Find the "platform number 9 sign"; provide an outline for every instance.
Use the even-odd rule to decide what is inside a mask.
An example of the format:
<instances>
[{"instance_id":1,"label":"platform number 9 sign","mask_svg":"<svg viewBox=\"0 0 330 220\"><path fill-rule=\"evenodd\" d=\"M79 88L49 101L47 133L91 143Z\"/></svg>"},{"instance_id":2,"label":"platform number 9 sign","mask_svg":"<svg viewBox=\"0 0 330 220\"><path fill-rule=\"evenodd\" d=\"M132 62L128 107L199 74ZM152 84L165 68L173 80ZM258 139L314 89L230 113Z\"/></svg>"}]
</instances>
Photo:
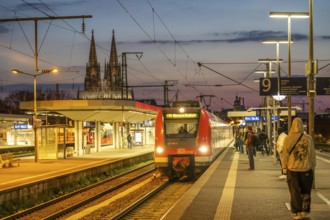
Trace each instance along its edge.
<instances>
[{"instance_id":1,"label":"platform number 9 sign","mask_svg":"<svg viewBox=\"0 0 330 220\"><path fill-rule=\"evenodd\" d=\"M264 95L262 96L269 95L274 95L272 94L276 93L277 83L276 78L260 78L260 95Z\"/></svg>"},{"instance_id":2,"label":"platform number 9 sign","mask_svg":"<svg viewBox=\"0 0 330 220\"><path fill-rule=\"evenodd\" d=\"M266 78L262 80L262 84L263 92L267 92L266 93L270 91L271 87L271 82L269 78Z\"/></svg>"}]
</instances>

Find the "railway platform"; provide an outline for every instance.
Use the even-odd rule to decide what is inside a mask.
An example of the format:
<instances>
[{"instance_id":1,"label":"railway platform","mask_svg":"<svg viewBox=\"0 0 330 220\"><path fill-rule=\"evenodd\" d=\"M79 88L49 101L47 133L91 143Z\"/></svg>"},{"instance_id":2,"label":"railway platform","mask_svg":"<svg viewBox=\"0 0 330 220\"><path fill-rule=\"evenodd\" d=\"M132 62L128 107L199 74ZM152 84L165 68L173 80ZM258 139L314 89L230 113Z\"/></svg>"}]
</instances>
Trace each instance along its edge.
<instances>
[{"instance_id":1,"label":"railway platform","mask_svg":"<svg viewBox=\"0 0 330 220\"><path fill-rule=\"evenodd\" d=\"M292 219L292 215L290 209L290 197L285 177L280 179L281 173L280 164L275 163L273 156L264 156L258 151L255 160L255 170L249 170L248 158L246 154L241 154L233 148L228 148L210 167L184 195L168 212L163 219L170 220L180 219L181 220L197 220L204 219L211 220L215 219L220 220L255 220L264 219L279 220ZM317 155L317 165L315 175L315 189L312 190L312 202L310 216L303 219L323 220L330 219L330 165L329 154L324 157L319 153Z\"/></svg>"},{"instance_id":2,"label":"railway platform","mask_svg":"<svg viewBox=\"0 0 330 220\"><path fill-rule=\"evenodd\" d=\"M122 149L111 149L99 152L95 152L88 154L84 154L80 156L76 156L65 159L51 160L40 160L36 163L33 156L25 157L21 158L20 165L7 168L0 169L0 175L1 179L0 184L0 192L26 185L52 178L57 178L66 174L73 173L84 169L88 169L105 164L109 163L112 161L119 160L124 158L131 157L148 153L153 152L154 148L151 146L135 146L131 149L124 148Z\"/></svg>"}]
</instances>

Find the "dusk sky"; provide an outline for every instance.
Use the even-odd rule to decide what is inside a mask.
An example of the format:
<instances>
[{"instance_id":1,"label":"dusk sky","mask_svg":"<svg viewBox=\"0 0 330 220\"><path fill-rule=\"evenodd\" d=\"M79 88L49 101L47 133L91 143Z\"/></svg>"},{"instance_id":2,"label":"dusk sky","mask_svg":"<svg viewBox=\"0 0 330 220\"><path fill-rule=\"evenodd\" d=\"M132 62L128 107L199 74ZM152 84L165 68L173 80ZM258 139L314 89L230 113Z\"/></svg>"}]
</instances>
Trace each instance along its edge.
<instances>
[{"instance_id":1,"label":"dusk sky","mask_svg":"<svg viewBox=\"0 0 330 220\"><path fill-rule=\"evenodd\" d=\"M177 92L180 100L196 99L199 95L213 95L211 109L216 110L233 107L226 102L233 103L235 95L244 98L245 107L255 107L261 105L262 99L258 92L259 84L252 81L262 76L254 71L265 70L265 66L258 63L258 59L269 58L276 58L276 46L262 44L262 40L281 38L287 39L287 19L269 18L269 12L308 12L308 0L161 0L7 0L0 0L0 19L35 17L92 15L92 18L85 19L85 35L81 34L82 19L51 20L38 22L39 69L49 69L55 67L64 70L76 70L80 72L61 72L56 75L44 75L37 78L38 84L81 84L84 80L89 53L91 33L93 29L97 48L97 57L101 67L101 78L103 79L105 61L109 61L112 31L115 31L118 56L125 52L144 52L140 60L133 54L127 55L128 85L163 85L166 80L178 80L177 85L169 87L169 99L173 100ZM17 69L34 74L34 21L0 23L0 77L3 94L12 84L27 83L33 84L33 78L23 75L13 75L10 70ZM316 77L330 77L330 1L326 0L314 0L314 59L318 59L320 71ZM309 55L308 51L309 19L291 19L292 34L292 76L304 76L304 67ZM134 88L135 99L156 99L158 104L163 104L163 87ZM288 45L283 43L280 47L280 58L284 61L281 65L281 76L287 76ZM316 112L330 107L330 96L316 96L315 107ZM308 102L308 96L299 96L292 99L293 107ZM224 85L237 84L238 81L246 86L238 85L215 87L214 85ZM197 66L198 61L204 64L209 68Z\"/></svg>"}]
</instances>

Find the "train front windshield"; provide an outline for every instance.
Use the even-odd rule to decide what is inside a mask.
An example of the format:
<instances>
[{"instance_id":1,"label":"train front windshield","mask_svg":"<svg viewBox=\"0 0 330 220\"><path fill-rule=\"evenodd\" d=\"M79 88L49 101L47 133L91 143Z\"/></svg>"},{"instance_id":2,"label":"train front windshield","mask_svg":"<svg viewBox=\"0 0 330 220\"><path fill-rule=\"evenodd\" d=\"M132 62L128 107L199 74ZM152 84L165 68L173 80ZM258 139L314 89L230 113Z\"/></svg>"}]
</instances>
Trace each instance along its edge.
<instances>
[{"instance_id":1,"label":"train front windshield","mask_svg":"<svg viewBox=\"0 0 330 220\"><path fill-rule=\"evenodd\" d=\"M198 119L182 120L173 119L171 120L165 120L165 136L168 138L184 138L182 137L189 138L196 137L198 125Z\"/></svg>"}]
</instances>

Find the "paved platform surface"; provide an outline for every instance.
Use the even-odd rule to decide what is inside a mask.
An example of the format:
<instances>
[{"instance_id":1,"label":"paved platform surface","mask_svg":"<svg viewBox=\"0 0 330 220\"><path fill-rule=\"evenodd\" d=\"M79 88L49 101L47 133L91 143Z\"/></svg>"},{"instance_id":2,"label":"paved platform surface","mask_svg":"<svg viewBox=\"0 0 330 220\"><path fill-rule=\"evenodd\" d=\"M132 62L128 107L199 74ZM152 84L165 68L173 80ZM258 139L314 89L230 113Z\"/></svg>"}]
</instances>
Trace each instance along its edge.
<instances>
[{"instance_id":1,"label":"paved platform surface","mask_svg":"<svg viewBox=\"0 0 330 220\"><path fill-rule=\"evenodd\" d=\"M255 170L249 170L248 158L246 154L241 154L237 152L232 148L228 148L226 153L220 156L193 186L169 211L164 219L169 220L173 220L177 219L184 220L211 220L215 219L228 220L260 220L258 219L281 220L292 219L292 215L290 209L290 197L286 181L286 179L279 178L281 175L280 165L274 162L274 156L263 156L259 151L255 159ZM320 220L330 220L330 163L329 156L324 158L318 153L317 160L315 188L312 192L312 200L311 213L307 219Z\"/></svg>"},{"instance_id":2,"label":"paved platform surface","mask_svg":"<svg viewBox=\"0 0 330 220\"><path fill-rule=\"evenodd\" d=\"M286 180L278 178L281 174L279 164L274 163L273 156L263 156L259 151L255 159L255 170L249 170L248 159L246 154L241 154L237 152L232 148L228 148L211 166L194 185L169 211L164 219L173 220L177 219L184 220L216 219L231 220L252 220L266 219L273 220L292 219L290 208L290 198ZM23 158L20 167L13 167L0 169L1 182L0 183L0 191L4 189L51 177L55 177L66 172L73 172L76 170L97 165L105 162L139 154L153 151L153 146L147 147L133 147L133 149L113 149L101 152L94 152L66 159L43 161L34 162L34 157ZM330 160L318 153L317 156L317 162L315 188L312 192L312 211L308 219L319 220L330 220Z\"/></svg>"},{"instance_id":3,"label":"paved platform surface","mask_svg":"<svg viewBox=\"0 0 330 220\"><path fill-rule=\"evenodd\" d=\"M125 148L123 149L111 149L100 152L93 152L79 156L70 157L66 159L50 160L40 160L35 163L34 156L21 158L21 162L19 168L15 163L13 167L5 168L0 169L0 174L1 178L0 185L0 191L6 189L13 188L21 185L25 185L35 181L41 180L47 178L55 177L67 173L73 172L80 169L91 167L114 160L126 157L132 156L149 152L153 152L154 149L153 146L137 146L130 149Z\"/></svg>"}]
</instances>

